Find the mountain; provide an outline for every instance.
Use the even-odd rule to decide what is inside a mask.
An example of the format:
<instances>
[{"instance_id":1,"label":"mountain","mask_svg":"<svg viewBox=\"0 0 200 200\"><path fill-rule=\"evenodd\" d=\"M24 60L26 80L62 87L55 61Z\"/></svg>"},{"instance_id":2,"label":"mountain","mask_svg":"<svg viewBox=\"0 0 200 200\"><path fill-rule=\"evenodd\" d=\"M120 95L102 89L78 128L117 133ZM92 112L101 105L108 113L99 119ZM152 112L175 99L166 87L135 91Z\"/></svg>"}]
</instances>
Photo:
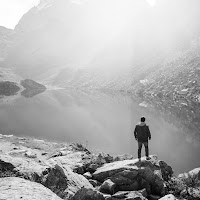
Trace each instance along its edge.
<instances>
[{"instance_id":1,"label":"mountain","mask_svg":"<svg viewBox=\"0 0 200 200\"><path fill-rule=\"evenodd\" d=\"M162 64L160 69L148 75L145 79L141 81L133 87L134 92L144 100L148 102L152 105L158 110L161 110L164 114L168 113L171 119L176 119L176 122L180 121L180 124L184 124L184 127L188 127L188 131L192 136L196 135L199 139L200 119L200 52L200 42L199 38L187 51L180 53L167 60L164 64Z\"/></svg>"},{"instance_id":2,"label":"mountain","mask_svg":"<svg viewBox=\"0 0 200 200\"><path fill-rule=\"evenodd\" d=\"M167 1L158 2L158 5L154 8L150 7L145 0L128 0L125 2L121 0L58 0L41 0L38 6L34 7L24 15L14 30L15 32L14 45L9 48L4 64L7 66L14 66L16 72L24 78L32 78L39 81L42 78L48 82L67 87L66 82L69 83L75 75L81 78L75 82L83 82L78 86L87 85L89 81L91 87L101 83L110 83L105 87L110 88L119 89L126 87L131 88L133 84L143 78L151 72L157 70L164 59L174 52L187 49L192 39L196 37L200 32L200 27L198 24L199 13L198 8L200 2L196 0L191 1L187 0ZM123 84L122 88L117 86L124 81L128 82L128 84ZM87 76L94 79L85 80ZM95 77L101 81L94 82ZM80 71L84 75L80 76ZM96 74L93 78L94 70ZM111 87L113 83L117 85Z\"/></svg>"},{"instance_id":3,"label":"mountain","mask_svg":"<svg viewBox=\"0 0 200 200\"><path fill-rule=\"evenodd\" d=\"M4 27L0 26L0 61L2 61L5 57L7 54L8 48L11 46L12 42L12 36L14 31L12 29L8 29Z\"/></svg>"}]
</instances>

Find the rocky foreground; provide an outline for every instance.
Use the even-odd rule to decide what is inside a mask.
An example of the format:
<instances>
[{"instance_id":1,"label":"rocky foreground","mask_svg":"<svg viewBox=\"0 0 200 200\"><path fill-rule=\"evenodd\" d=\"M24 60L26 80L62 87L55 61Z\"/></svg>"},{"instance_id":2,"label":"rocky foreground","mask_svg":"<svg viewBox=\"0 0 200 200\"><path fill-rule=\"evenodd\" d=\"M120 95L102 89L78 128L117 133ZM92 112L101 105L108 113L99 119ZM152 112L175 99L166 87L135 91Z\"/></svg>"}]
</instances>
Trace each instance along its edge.
<instances>
[{"instance_id":1,"label":"rocky foreground","mask_svg":"<svg viewBox=\"0 0 200 200\"><path fill-rule=\"evenodd\" d=\"M180 175L174 178L172 168L165 162L152 155L150 161L142 158L141 162L129 155L117 156L112 156L102 153L96 155L89 151L80 144L74 144L54 143L36 139L16 137L12 135L0 135L0 199L9 200L27 199L53 200L61 199L70 200L154 200L159 199L163 200L168 199L191 199L193 200L200 199L200 168L191 171Z\"/></svg>"}]
</instances>

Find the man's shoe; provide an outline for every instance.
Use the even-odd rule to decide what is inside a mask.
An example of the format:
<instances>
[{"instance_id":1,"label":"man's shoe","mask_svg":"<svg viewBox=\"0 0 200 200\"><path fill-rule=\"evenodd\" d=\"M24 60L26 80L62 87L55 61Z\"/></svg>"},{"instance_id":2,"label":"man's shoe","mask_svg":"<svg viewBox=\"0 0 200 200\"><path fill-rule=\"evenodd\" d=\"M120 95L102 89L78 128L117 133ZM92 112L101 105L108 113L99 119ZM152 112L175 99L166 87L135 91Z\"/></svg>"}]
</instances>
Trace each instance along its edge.
<instances>
[{"instance_id":1,"label":"man's shoe","mask_svg":"<svg viewBox=\"0 0 200 200\"><path fill-rule=\"evenodd\" d=\"M146 160L150 160L151 158L150 157L146 157Z\"/></svg>"}]
</instances>

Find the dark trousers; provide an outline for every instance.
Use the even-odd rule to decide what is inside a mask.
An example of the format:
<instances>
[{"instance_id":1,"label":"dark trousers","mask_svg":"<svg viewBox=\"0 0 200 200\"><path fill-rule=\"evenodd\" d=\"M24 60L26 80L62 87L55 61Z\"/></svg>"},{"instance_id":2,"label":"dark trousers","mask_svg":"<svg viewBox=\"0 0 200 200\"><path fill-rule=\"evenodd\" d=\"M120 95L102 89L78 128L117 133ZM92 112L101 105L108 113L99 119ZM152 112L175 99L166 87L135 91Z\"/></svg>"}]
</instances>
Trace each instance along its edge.
<instances>
[{"instance_id":1,"label":"dark trousers","mask_svg":"<svg viewBox=\"0 0 200 200\"><path fill-rule=\"evenodd\" d=\"M145 154L147 158L149 155L149 153L148 142L138 142L138 158L141 158L141 152L143 143L145 147Z\"/></svg>"}]
</instances>

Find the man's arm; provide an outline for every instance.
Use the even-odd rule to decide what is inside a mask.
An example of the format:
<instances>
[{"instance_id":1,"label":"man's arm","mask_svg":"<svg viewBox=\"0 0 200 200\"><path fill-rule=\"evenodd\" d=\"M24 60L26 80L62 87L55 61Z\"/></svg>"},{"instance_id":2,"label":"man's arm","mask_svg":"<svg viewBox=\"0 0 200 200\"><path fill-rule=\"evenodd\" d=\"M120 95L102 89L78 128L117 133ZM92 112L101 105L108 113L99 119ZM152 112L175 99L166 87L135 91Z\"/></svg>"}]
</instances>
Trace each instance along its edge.
<instances>
[{"instance_id":1,"label":"man's arm","mask_svg":"<svg viewBox=\"0 0 200 200\"><path fill-rule=\"evenodd\" d=\"M151 139L151 135L148 125L147 127L148 137L150 141Z\"/></svg>"},{"instance_id":2,"label":"man's arm","mask_svg":"<svg viewBox=\"0 0 200 200\"><path fill-rule=\"evenodd\" d=\"M136 125L134 132L135 139L137 140L137 127Z\"/></svg>"}]
</instances>

